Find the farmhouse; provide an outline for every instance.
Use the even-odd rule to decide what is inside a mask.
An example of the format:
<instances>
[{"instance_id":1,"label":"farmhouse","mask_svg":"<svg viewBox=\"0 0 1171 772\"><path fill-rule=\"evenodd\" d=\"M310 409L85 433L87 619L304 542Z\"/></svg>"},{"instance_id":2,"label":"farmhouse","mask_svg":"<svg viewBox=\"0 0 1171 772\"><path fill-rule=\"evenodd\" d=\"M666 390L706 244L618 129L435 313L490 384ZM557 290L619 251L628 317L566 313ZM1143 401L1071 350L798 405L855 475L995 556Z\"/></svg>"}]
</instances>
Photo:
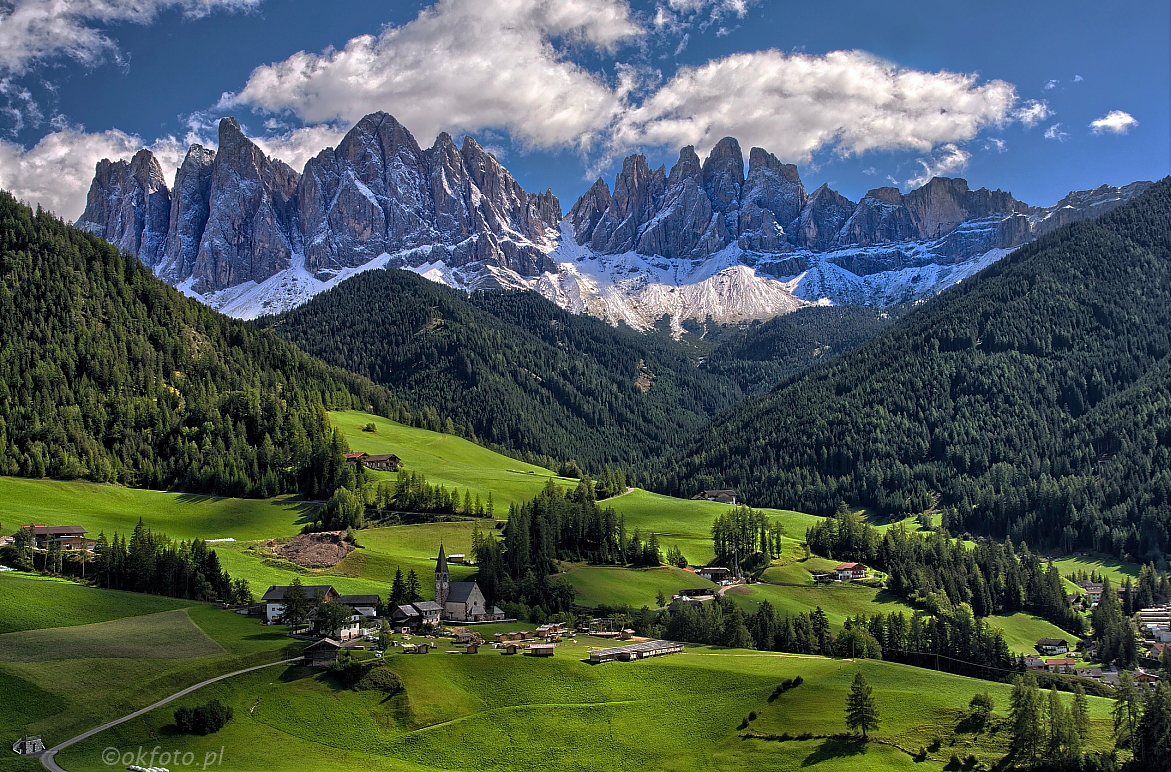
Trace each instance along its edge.
<instances>
[{"instance_id":1,"label":"farmhouse","mask_svg":"<svg viewBox=\"0 0 1171 772\"><path fill-rule=\"evenodd\" d=\"M264 619L267 624L273 624L282 621L285 607L283 601L292 586L270 586L261 599L265 606ZM340 596L331 585L305 585L302 589L306 597L316 603L322 603L339 600Z\"/></svg>"},{"instance_id":2,"label":"farmhouse","mask_svg":"<svg viewBox=\"0 0 1171 772\"><path fill-rule=\"evenodd\" d=\"M381 601L379 595L374 594L372 595L345 595L339 596L338 600L342 603L350 606L355 613L367 617L377 617L377 608Z\"/></svg>"},{"instance_id":3,"label":"farmhouse","mask_svg":"<svg viewBox=\"0 0 1171 772\"><path fill-rule=\"evenodd\" d=\"M706 567L697 569L694 573L712 582L717 583L729 581L733 578L732 573L729 568L721 567Z\"/></svg>"},{"instance_id":4,"label":"farmhouse","mask_svg":"<svg viewBox=\"0 0 1171 772\"><path fill-rule=\"evenodd\" d=\"M379 455L367 455L362 460L363 464L370 469L393 472L398 471L401 461L397 455L391 454L383 454Z\"/></svg>"},{"instance_id":5,"label":"farmhouse","mask_svg":"<svg viewBox=\"0 0 1171 772\"><path fill-rule=\"evenodd\" d=\"M1047 666L1044 660L1038 656L1027 656L1024 661L1027 670L1032 671L1043 671L1047 670Z\"/></svg>"},{"instance_id":6,"label":"farmhouse","mask_svg":"<svg viewBox=\"0 0 1171 772\"><path fill-rule=\"evenodd\" d=\"M684 648L683 643L661 640L651 640L618 647L597 650L590 652L590 660L591 664L614 661L629 661L683 652Z\"/></svg>"},{"instance_id":7,"label":"farmhouse","mask_svg":"<svg viewBox=\"0 0 1171 772\"><path fill-rule=\"evenodd\" d=\"M842 563L835 567L834 571L838 581L851 581L865 578L866 572L865 566L859 563L847 562L849 563Z\"/></svg>"},{"instance_id":8,"label":"farmhouse","mask_svg":"<svg viewBox=\"0 0 1171 772\"><path fill-rule=\"evenodd\" d=\"M324 667L330 665L337 660L338 652L342 647L340 643L330 638L324 638L311 644L304 649L304 665L309 666Z\"/></svg>"},{"instance_id":9,"label":"farmhouse","mask_svg":"<svg viewBox=\"0 0 1171 772\"><path fill-rule=\"evenodd\" d=\"M1100 600L1104 584L1081 580L1074 583L1084 591L1087 598L1091 605L1096 605Z\"/></svg>"},{"instance_id":10,"label":"farmhouse","mask_svg":"<svg viewBox=\"0 0 1171 772\"><path fill-rule=\"evenodd\" d=\"M409 604L396 606L391 612L390 618L392 625L396 630L404 628L414 631L420 626L422 617L419 611Z\"/></svg>"},{"instance_id":11,"label":"farmhouse","mask_svg":"<svg viewBox=\"0 0 1171 772\"><path fill-rule=\"evenodd\" d=\"M355 463L360 461L364 461L368 458L368 454L361 452L348 452L344 454L345 460L349 463Z\"/></svg>"},{"instance_id":12,"label":"farmhouse","mask_svg":"<svg viewBox=\"0 0 1171 772\"><path fill-rule=\"evenodd\" d=\"M446 556L442 543L436 565L435 578L436 602L441 608L441 618L445 620L468 622L502 621L504 617L503 611L496 607L490 607L476 582L451 582Z\"/></svg>"},{"instance_id":13,"label":"farmhouse","mask_svg":"<svg viewBox=\"0 0 1171 772\"><path fill-rule=\"evenodd\" d=\"M1146 686L1152 689L1156 688L1160 679L1158 675L1146 671L1140 668L1135 671L1133 676L1134 682L1140 686Z\"/></svg>"},{"instance_id":14,"label":"farmhouse","mask_svg":"<svg viewBox=\"0 0 1171 772\"><path fill-rule=\"evenodd\" d=\"M692 497L692 500L705 500L733 506L737 506L737 494L735 490L727 489L719 490L706 490Z\"/></svg>"},{"instance_id":15,"label":"farmhouse","mask_svg":"<svg viewBox=\"0 0 1171 772\"><path fill-rule=\"evenodd\" d=\"M1036 642L1035 647L1041 655L1049 656L1067 653L1069 650L1068 640L1063 639L1042 638Z\"/></svg>"},{"instance_id":16,"label":"farmhouse","mask_svg":"<svg viewBox=\"0 0 1171 772\"><path fill-rule=\"evenodd\" d=\"M63 550L72 550L91 549L96 545L95 541L85 538L86 529L80 526L47 526L43 524L25 524L20 528L30 531L37 549L47 549L51 542L56 542Z\"/></svg>"},{"instance_id":17,"label":"farmhouse","mask_svg":"<svg viewBox=\"0 0 1171 772\"><path fill-rule=\"evenodd\" d=\"M1049 672L1060 673L1072 673L1076 665L1076 660L1072 658L1053 658L1045 660L1046 667Z\"/></svg>"}]
</instances>

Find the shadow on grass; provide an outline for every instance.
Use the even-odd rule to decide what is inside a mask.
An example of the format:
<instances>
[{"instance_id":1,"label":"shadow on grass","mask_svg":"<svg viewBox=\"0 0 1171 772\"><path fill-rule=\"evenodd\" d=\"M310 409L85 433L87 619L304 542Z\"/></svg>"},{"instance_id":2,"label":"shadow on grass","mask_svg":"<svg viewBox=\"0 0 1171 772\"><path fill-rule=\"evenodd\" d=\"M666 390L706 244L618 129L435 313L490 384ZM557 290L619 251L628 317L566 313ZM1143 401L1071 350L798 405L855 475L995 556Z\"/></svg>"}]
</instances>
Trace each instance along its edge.
<instances>
[{"instance_id":1,"label":"shadow on grass","mask_svg":"<svg viewBox=\"0 0 1171 772\"><path fill-rule=\"evenodd\" d=\"M810 766L837 758L865 754L867 743L860 738L840 737L831 737L823 741L819 747L802 761L802 767Z\"/></svg>"},{"instance_id":2,"label":"shadow on grass","mask_svg":"<svg viewBox=\"0 0 1171 772\"><path fill-rule=\"evenodd\" d=\"M223 497L208 494L182 493L176 499L177 503L188 504L200 504L219 500Z\"/></svg>"},{"instance_id":3,"label":"shadow on grass","mask_svg":"<svg viewBox=\"0 0 1171 772\"><path fill-rule=\"evenodd\" d=\"M289 683L312 678L321 673L323 669L301 665L291 665L282 672L278 679L284 683Z\"/></svg>"}]
</instances>

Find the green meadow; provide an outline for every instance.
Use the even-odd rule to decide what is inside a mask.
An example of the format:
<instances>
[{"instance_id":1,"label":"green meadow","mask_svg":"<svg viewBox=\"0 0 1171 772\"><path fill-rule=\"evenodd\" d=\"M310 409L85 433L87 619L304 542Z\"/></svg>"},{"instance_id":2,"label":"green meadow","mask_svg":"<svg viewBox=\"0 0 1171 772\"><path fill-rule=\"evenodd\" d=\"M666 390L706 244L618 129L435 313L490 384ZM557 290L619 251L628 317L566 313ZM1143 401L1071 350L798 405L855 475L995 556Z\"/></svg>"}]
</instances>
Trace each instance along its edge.
<instances>
[{"instance_id":1,"label":"green meadow","mask_svg":"<svg viewBox=\"0 0 1171 772\"><path fill-rule=\"evenodd\" d=\"M388 655L385 663L401 677L406 692L393 696L347 689L326 673L303 667L284 667L250 674L206 688L177 704L197 704L215 696L234 706L235 718L223 731L206 738L175 735L171 705L98 735L60 754L58 761L74 772L103 769L100 752L107 747L179 750L200 759L223 749L223 767L244 770L511 770L641 770L699 768L751 768L793 770L945 769L953 752L992 764L1006 753L1008 687L889 663L690 647L682 654L639 662L588 665L589 648L606 645L600 640L583 637L559 644L553 659L508 656L486 648L474 655L451 653L443 641L429 656ZM845 697L856 669L861 669L873 686L883 722L874 742L867 744L836 736L844 732ZM988 689L998 705L990 725L977 732L967 717L966 704L974 693ZM1094 746L1105 747L1109 729L1109 701L1091 698ZM770 701L777 684L799 674L805 683ZM910 755L937 735L941 741L921 763ZM776 739L785 734L812 734L800 741ZM743 724L750 711L758 718Z\"/></svg>"},{"instance_id":2,"label":"green meadow","mask_svg":"<svg viewBox=\"0 0 1171 772\"><path fill-rule=\"evenodd\" d=\"M470 490L472 497L479 495L485 504L489 493L493 494L497 517L507 516L509 504L523 502L533 498L551 478L559 485L576 486L578 480L558 477L550 470L502 455L459 437L407 426L371 414L355 411L329 412L330 424L342 432L352 450L375 454L392 453L400 457L404 471L425 473L429 483ZM375 479L395 479L395 473L373 471ZM363 427L373 422L376 432L366 432Z\"/></svg>"}]
</instances>

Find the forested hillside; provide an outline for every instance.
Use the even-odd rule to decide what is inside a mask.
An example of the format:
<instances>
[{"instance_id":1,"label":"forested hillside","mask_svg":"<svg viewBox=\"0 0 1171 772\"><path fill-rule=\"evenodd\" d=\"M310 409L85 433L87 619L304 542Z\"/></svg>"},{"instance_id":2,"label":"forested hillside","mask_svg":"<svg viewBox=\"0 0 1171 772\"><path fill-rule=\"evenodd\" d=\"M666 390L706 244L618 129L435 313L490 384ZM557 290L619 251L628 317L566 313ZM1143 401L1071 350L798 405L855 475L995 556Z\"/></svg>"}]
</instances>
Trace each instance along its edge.
<instances>
[{"instance_id":1,"label":"forested hillside","mask_svg":"<svg viewBox=\"0 0 1171 772\"><path fill-rule=\"evenodd\" d=\"M681 495L716 486L737 487L748 503L831 514L842 500L888 516L922 511L940 503L949 529L1007 535L1035 546L1098 550L1143 559L1166 553L1171 516L1171 181L1165 179L1134 201L1098 219L1065 226L935 298L868 343L828 364L791 377L765 397L749 399L694 436L682 451L660 463L658 487Z\"/></svg>"},{"instance_id":2,"label":"forested hillside","mask_svg":"<svg viewBox=\"0 0 1171 772\"><path fill-rule=\"evenodd\" d=\"M264 322L314 356L371 378L413 405L429 407L471 428L480 440L557 459L573 459L596 472L609 463L632 464L666 451L720 410L742 398L740 390L725 377L700 370L684 347L663 336L646 335L593 318L571 314L532 292L478 292L470 296L406 272L390 270L365 272L289 313Z\"/></svg>"},{"instance_id":3,"label":"forested hillside","mask_svg":"<svg viewBox=\"0 0 1171 772\"><path fill-rule=\"evenodd\" d=\"M882 331L905 313L905 307L881 309L864 306L812 306L731 332L705 359L701 366L704 371L730 379L744 394L759 394L769 390L781 380L812 366L826 362L862 344Z\"/></svg>"},{"instance_id":4,"label":"forested hillside","mask_svg":"<svg viewBox=\"0 0 1171 772\"><path fill-rule=\"evenodd\" d=\"M221 315L168 287L135 259L123 256L107 243L0 193L0 474L114 481L133 486L261 496L300 491L313 498L326 496L345 478L344 441L329 430L326 408L363 408L408 421L414 417L400 401L365 379L320 363L271 333Z\"/></svg>"}]
</instances>

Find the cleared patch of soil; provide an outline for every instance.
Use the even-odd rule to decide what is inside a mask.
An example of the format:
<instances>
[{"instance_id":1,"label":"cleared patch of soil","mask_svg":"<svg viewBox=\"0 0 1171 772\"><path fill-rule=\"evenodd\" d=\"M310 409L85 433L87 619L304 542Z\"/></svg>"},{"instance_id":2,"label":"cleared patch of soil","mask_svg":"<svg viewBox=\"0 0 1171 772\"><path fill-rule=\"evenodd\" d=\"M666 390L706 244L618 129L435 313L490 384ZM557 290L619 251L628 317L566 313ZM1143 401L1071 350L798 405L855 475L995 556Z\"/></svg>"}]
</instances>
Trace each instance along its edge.
<instances>
[{"instance_id":1,"label":"cleared patch of soil","mask_svg":"<svg viewBox=\"0 0 1171 772\"><path fill-rule=\"evenodd\" d=\"M347 540L345 531L300 534L292 541L280 543L271 540L266 544L282 557L298 565L309 568L332 567L341 561L355 546Z\"/></svg>"}]
</instances>

